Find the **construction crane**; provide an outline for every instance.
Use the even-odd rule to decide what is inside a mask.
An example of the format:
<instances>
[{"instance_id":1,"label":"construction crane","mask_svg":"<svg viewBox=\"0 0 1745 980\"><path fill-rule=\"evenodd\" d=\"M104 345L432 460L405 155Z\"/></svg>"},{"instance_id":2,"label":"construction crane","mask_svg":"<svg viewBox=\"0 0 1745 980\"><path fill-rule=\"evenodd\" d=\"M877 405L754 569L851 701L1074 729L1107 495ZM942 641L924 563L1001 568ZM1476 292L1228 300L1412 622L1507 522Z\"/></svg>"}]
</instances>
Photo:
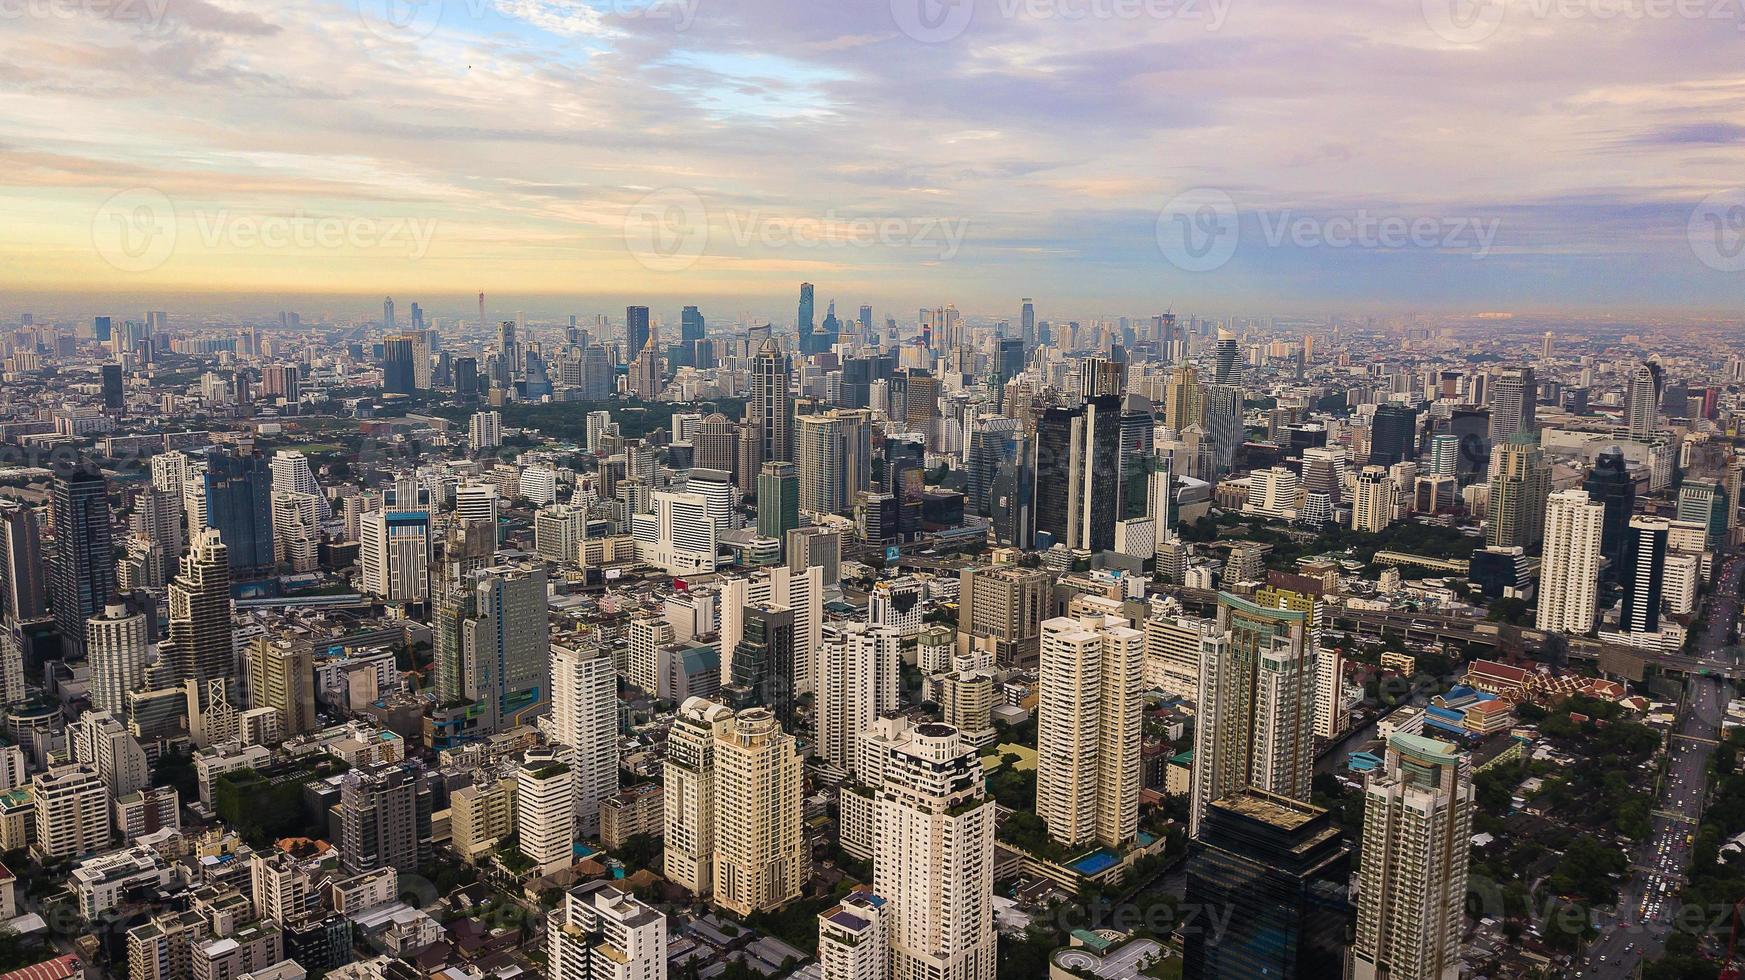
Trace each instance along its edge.
<instances>
[{"instance_id":1,"label":"construction crane","mask_svg":"<svg viewBox=\"0 0 1745 980\"><path fill-rule=\"evenodd\" d=\"M1736 942L1739 930L1741 907L1745 905L1745 899L1741 899L1733 908L1727 955L1724 966L1718 975L1718 980L1741 980L1742 975L1736 954Z\"/></svg>"}]
</instances>

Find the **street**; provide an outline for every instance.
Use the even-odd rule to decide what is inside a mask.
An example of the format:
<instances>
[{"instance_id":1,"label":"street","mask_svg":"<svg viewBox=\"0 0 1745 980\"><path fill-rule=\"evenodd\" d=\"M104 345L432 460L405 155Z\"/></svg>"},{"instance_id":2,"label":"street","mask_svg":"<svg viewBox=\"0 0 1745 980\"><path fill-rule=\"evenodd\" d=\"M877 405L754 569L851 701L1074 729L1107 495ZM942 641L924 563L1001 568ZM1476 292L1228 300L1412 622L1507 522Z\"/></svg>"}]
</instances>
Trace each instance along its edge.
<instances>
[{"instance_id":1,"label":"street","mask_svg":"<svg viewBox=\"0 0 1745 980\"><path fill-rule=\"evenodd\" d=\"M1690 859L1690 840L1695 834L1706 795L1709 760L1718 737L1727 696L1721 680L1692 674L1687 681L1680 717L1669 751L1670 756L1653 822L1653 833L1636 854L1633 872L1621 889L1617 915L1603 918L1600 935L1590 943L1583 959L1577 959L1575 977L1622 978L1634 976L1641 963L1661 954L1679 911L1678 897ZM1745 562L1736 556L1728 561L1710 598L1712 605L1698 648L1705 659L1727 658L1728 635L1739 614L1741 576L1745 571Z\"/></svg>"}]
</instances>

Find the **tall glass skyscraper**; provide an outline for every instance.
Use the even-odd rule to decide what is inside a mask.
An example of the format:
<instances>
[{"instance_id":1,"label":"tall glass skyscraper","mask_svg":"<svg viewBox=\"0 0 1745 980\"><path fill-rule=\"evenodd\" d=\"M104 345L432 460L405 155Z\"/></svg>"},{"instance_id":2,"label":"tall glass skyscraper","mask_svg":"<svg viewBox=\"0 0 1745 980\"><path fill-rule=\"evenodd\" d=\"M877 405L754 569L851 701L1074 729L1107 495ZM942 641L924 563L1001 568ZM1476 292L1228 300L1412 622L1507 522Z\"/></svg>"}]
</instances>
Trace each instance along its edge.
<instances>
[{"instance_id":1,"label":"tall glass skyscraper","mask_svg":"<svg viewBox=\"0 0 1745 980\"><path fill-rule=\"evenodd\" d=\"M65 652L76 659L84 654L87 620L101 612L117 590L117 572L112 541L106 479L94 464L84 463L57 475L52 486L51 522L57 547L49 573L53 616Z\"/></svg>"},{"instance_id":2,"label":"tall glass skyscraper","mask_svg":"<svg viewBox=\"0 0 1745 980\"><path fill-rule=\"evenodd\" d=\"M228 551L231 572L237 576L258 576L270 573L275 565L271 508L272 474L269 460L259 453L215 451L209 453L204 480L208 526L218 531Z\"/></svg>"}]
</instances>

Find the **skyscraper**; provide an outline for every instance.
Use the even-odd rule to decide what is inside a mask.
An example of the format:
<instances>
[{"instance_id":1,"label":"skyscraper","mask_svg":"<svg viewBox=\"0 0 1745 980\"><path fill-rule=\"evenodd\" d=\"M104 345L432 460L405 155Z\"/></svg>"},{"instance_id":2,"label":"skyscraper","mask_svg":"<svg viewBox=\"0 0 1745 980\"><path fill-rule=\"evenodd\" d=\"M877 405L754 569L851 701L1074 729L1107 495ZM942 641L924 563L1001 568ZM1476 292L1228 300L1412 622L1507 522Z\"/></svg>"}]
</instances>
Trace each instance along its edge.
<instances>
[{"instance_id":1,"label":"skyscraper","mask_svg":"<svg viewBox=\"0 0 1745 980\"><path fill-rule=\"evenodd\" d=\"M1628 633L1654 634L1660 631L1660 616L1664 595L1671 522L1661 518L1642 516L1630 520L1621 558L1622 564L1618 577L1623 593L1619 628Z\"/></svg>"},{"instance_id":2,"label":"skyscraper","mask_svg":"<svg viewBox=\"0 0 1745 980\"><path fill-rule=\"evenodd\" d=\"M159 658L169 664L176 682L196 681L203 698L209 681L221 679L233 681L238 676L231 621L231 576L228 549L217 530L208 528L195 539L176 579L168 586L169 618L166 641L159 646Z\"/></svg>"},{"instance_id":3,"label":"skyscraper","mask_svg":"<svg viewBox=\"0 0 1745 980\"><path fill-rule=\"evenodd\" d=\"M1394 520L1398 511L1399 488L1389 476L1386 469L1378 465L1368 465L1360 472L1355 486L1352 510L1352 530L1363 533L1378 533L1385 530Z\"/></svg>"},{"instance_id":4,"label":"skyscraper","mask_svg":"<svg viewBox=\"0 0 1745 980\"><path fill-rule=\"evenodd\" d=\"M974 748L966 745L955 727L929 722L915 727L907 738L885 749L882 783L875 788L874 893L888 902L891 976L911 980L994 980L996 963L996 934L993 923L993 856L996 808L992 799L985 796L984 781Z\"/></svg>"},{"instance_id":5,"label":"skyscraper","mask_svg":"<svg viewBox=\"0 0 1745 980\"><path fill-rule=\"evenodd\" d=\"M849 622L825 634L818 653L816 705L816 753L838 769L854 771L859 734L882 715L894 712L899 708L901 638L896 628Z\"/></svg>"},{"instance_id":6,"label":"skyscraper","mask_svg":"<svg viewBox=\"0 0 1745 980\"><path fill-rule=\"evenodd\" d=\"M668 750L663 770L664 842L664 870L667 878L701 898L707 898L713 888L715 835L715 745L734 717L730 707L699 697L691 697L680 706L668 738Z\"/></svg>"},{"instance_id":7,"label":"skyscraper","mask_svg":"<svg viewBox=\"0 0 1745 980\"><path fill-rule=\"evenodd\" d=\"M1662 377L1657 365L1645 363L1633 369L1626 381L1624 421L1629 438L1634 441L1643 442L1650 441L1658 429L1659 413L1662 395Z\"/></svg>"},{"instance_id":8,"label":"skyscraper","mask_svg":"<svg viewBox=\"0 0 1745 980\"><path fill-rule=\"evenodd\" d=\"M470 584L474 613L462 622L462 696L480 706L481 727L488 733L526 721L547 702L550 649L545 572L543 566L500 565L480 571Z\"/></svg>"},{"instance_id":9,"label":"skyscraper","mask_svg":"<svg viewBox=\"0 0 1745 980\"><path fill-rule=\"evenodd\" d=\"M793 402L790 389L792 369L791 360L776 344L773 338L766 338L753 360L746 409L748 424L755 429L759 456L755 463L774 461L793 462Z\"/></svg>"},{"instance_id":10,"label":"skyscraper","mask_svg":"<svg viewBox=\"0 0 1745 980\"><path fill-rule=\"evenodd\" d=\"M423 603L430 598L430 566L433 555L429 513L422 511L376 511L362 515L360 522L359 562L361 569L361 586L364 591L396 604Z\"/></svg>"},{"instance_id":11,"label":"skyscraper","mask_svg":"<svg viewBox=\"0 0 1745 980\"><path fill-rule=\"evenodd\" d=\"M1493 547L1512 546L1532 547L1542 541L1546 501L1550 491L1551 477L1550 466L1544 459L1535 433L1511 435L1497 450L1497 458L1493 461L1489 499L1489 517L1486 523L1486 544Z\"/></svg>"},{"instance_id":12,"label":"skyscraper","mask_svg":"<svg viewBox=\"0 0 1745 980\"><path fill-rule=\"evenodd\" d=\"M758 479L757 508L758 536L783 541L787 532L799 525L801 484L794 463L773 461L764 463Z\"/></svg>"},{"instance_id":13,"label":"skyscraper","mask_svg":"<svg viewBox=\"0 0 1745 980\"><path fill-rule=\"evenodd\" d=\"M81 465L57 474L51 489L51 524L54 530L55 550L49 576L54 619L65 651L75 660L82 656L86 637L86 621L105 607L117 590L117 573L113 548L106 480L95 466ZM16 581L24 580L13 571L8 574ZM23 547L23 530L15 547ZM9 550L9 562L17 556Z\"/></svg>"},{"instance_id":14,"label":"skyscraper","mask_svg":"<svg viewBox=\"0 0 1745 980\"><path fill-rule=\"evenodd\" d=\"M870 486L871 450L871 416L867 411L837 409L821 414L795 417L795 458L798 482L798 510L816 514L840 514L849 512L857 494Z\"/></svg>"},{"instance_id":15,"label":"skyscraper","mask_svg":"<svg viewBox=\"0 0 1745 980\"><path fill-rule=\"evenodd\" d=\"M146 619L143 614L130 612L123 604L108 604L102 614L87 621L86 653L91 672L91 696L93 708L124 718L127 694L144 680L149 641Z\"/></svg>"},{"instance_id":16,"label":"skyscraper","mask_svg":"<svg viewBox=\"0 0 1745 980\"><path fill-rule=\"evenodd\" d=\"M1027 669L1039 663L1041 627L1052 604L1053 578L1045 569L1003 564L984 568L965 568L960 574L958 631L967 636L971 647L991 649L995 664L1002 669Z\"/></svg>"},{"instance_id":17,"label":"skyscraper","mask_svg":"<svg viewBox=\"0 0 1745 980\"><path fill-rule=\"evenodd\" d=\"M269 460L258 452L227 452L214 450L207 455L203 484L207 526L219 532L228 551L232 573L242 578L269 574L274 566L272 507L273 478Z\"/></svg>"},{"instance_id":18,"label":"skyscraper","mask_svg":"<svg viewBox=\"0 0 1745 980\"><path fill-rule=\"evenodd\" d=\"M763 707L741 710L716 729L714 802L713 903L741 916L778 908L799 896L810 869L802 828L802 762L793 736L784 732L774 713Z\"/></svg>"},{"instance_id":19,"label":"skyscraper","mask_svg":"<svg viewBox=\"0 0 1745 980\"><path fill-rule=\"evenodd\" d=\"M648 345L651 336L649 308L645 306L628 306L626 310L626 344L623 356L626 362L633 361Z\"/></svg>"},{"instance_id":20,"label":"skyscraper","mask_svg":"<svg viewBox=\"0 0 1745 980\"><path fill-rule=\"evenodd\" d=\"M565 745L546 745L528 749L516 773L516 830L520 852L533 862L535 875L548 875L568 868L574 861L574 842L577 830L576 813L575 771L570 764L571 753Z\"/></svg>"},{"instance_id":21,"label":"skyscraper","mask_svg":"<svg viewBox=\"0 0 1745 980\"><path fill-rule=\"evenodd\" d=\"M550 740L570 748L568 763L572 767L573 811L581 833L592 836L600 831L600 802L618 791L619 778L617 678L610 652L597 648L573 648L555 645L550 647L550 660L552 705L550 714L542 721Z\"/></svg>"},{"instance_id":22,"label":"skyscraper","mask_svg":"<svg viewBox=\"0 0 1745 980\"><path fill-rule=\"evenodd\" d=\"M1196 836L1210 804L1250 787L1293 800L1307 800L1313 764L1313 739L1318 650L1308 626L1308 612L1264 607L1226 592L1220 594L1215 632L1201 641L1190 834Z\"/></svg>"},{"instance_id":23,"label":"skyscraper","mask_svg":"<svg viewBox=\"0 0 1745 980\"><path fill-rule=\"evenodd\" d=\"M278 638L264 635L254 639L249 652L249 704L255 708L272 708L278 713L280 733L289 738L314 732L317 726L313 650L309 637Z\"/></svg>"},{"instance_id":24,"label":"skyscraper","mask_svg":"<svg viewBox=\"0 0 1745 980\"><path fill-rule=\"evenodd\" d=\"M342 864L355 874L390 866L407 875L430 861L432 798L431 780L411 763L387 763L361 767L347 772L341 779L338 811L340 823L339 848Z\"/></svg>"},{"instance_id":25,"label":"skyscraper","mask_svg":"<svg viewBox=\"0 0 1745 980\"><path fill-rule=\"evenodd\" d=\"M737 711L761 706L770 709L779 721L792 726L795 718L795 617L792 609L765 602L743 606L741 635L731 655L730 682L721 693Z\"/></svg>"},{"instance_id":26,"label":"skyscraper","mask_svg":"<svg viewBox=\"0 0 1745 980\"><path fill-rule=\"evenodd\" d=\"M1490 422L1489 441L1494 446L1518 436L1533 434L1536 444L1536 413L1537 385L1532 367L1505 369L1495 380Z\"/></svg>"},{"instance_id":27,"label":"skyscraper","mask_svg":"<svg viewBox=\"0 0 1745 980\"><path fill-rule=\"evenodd\" d=\"M1215 353L1216 370L1214 381L1219 384L1240 384L1242 367L1238 340L1232 332L1220 327L1217 334Z\"/></svg>"},{"instance_id":28,"label":"skyscraper","mask_svg":"<svg viewBox=\"0 0 1745 980\"><path fill-rule=\"evenodd\" d=\"M41 619L48 612L47 591L37 518L31 507L12 501L0 501L0 624Z\"/></svg>"},{"instance_id":29,"label":"skyscraper","mask_svg":"<svg viewBox=\"0 0 1745 980\"><path fill-rule=\"evenodd\" d=\"M1208 804L1190 850L1185 901L1190 908L1214 910L1227 917L1221 930L1208 924L1189 930L1185 940L1183 976L1189 980L1266 977L1270 980L1319 980L1344 976L1345 938L1349 917L1350 849L1326 811L1293 798L1248 788Z\"/></svg>"},{"instance_id":30,"label":"skyscraper","mask_svg":"<svg viewBox=\"0 0 1745 980\"><path fill-rule=\"evenodd\" d=\"M1539 588L1536 624L1540 629L1582 635L1592 632L1595 618L1605 511L1604 505L1590 499L1585 490L1571 489L1549 495L1546 506L1543 558Z\"/></svg>"},{"instance_id":31,"label":"skyscraper","mask_svg":"<svg viewBox=\"0 0 1745 980\"><path fill-rule=\"evenodd\" d=\"M410 395L416 392L416 375L413 334L391 333L384 337L382 344L382 360L381 365L384 395Z\"/></svg>"},{"instance_id":32,"label":"skyscraper","mask_svg":"<svg viewBox=\"0 0 1745 980\"><path fill-rule=\"evenodd\" d=\"M796 333L803 339L813 333L815 328L815 309L814 286L811 282L801 282L796 323Z\"/></svg>"},{"instance_id":33,"label":"skyscraper","mask_svg":"<svg viewBox=\"0 0 1745 980\"><path fill-rule=\"evenodd\" d=\"M1630 474L1621 448L1614 446L1599 453L1583 485L1590 497L1603 505L1605 513L1601 552L1609 561L1608 575L1615 577L1619 575L1629 522L1634 510L1635 484Z\"/></svg>"},{"instance_id":34,"label":"skyscraper","mask_svg":"<svg viewBox=\"0 0 1745 980\"><path fill-rule=\"evenodd\" d=\"M1026 351L1035 347L1038 341L1037 329L1034 306L1030 297L1024 297L1021 301L1020 326L1020 335Z\"/></svg>"},{"instance_id":35,"label":"skyscraper","mask_svg":"<svg viewBox=\"0 0 1745 980\"><path fill-rule=\"evenodd\" d=\"M1377 408L1372 421L1369 464L1387 466L1417 458L1417 436L1418 414L1415 408L1399 405L1382 405Z\"/></svg>"},{"instance_id":36,"label":"skyscraper","mask_svg":"<svg viewBox=\"0 0 1745 980\"><path fill-rule=\"evenodd\" d=\"M1089 615L1050 619L1041 625L1038 722L1037 809L1053 838L1069 848L1094 840L1112 848L1125 844L1137 831L1141 736L1143 635L1115 616Z\"/></svg>"},{"instance_id":37,"label":"skyscraper","mask_svg":"<svg viewBox=\"0 0 1745 980\"><path fill-rule=\"evenodd\" d=\"M697 306L684 306L681 315L681 332L680 339L682 343L689 344L705 339L706 334L704 318Z\"/></svg>"},{"instance_id":38,"label":"skyscraper","mask_svg":"<svg viewBox=\"0 0 1745 980\"><path fill-rule=\"evenodd\" d=\"M1384 768L1370 775L1366 784L1358 878L1357 932L1352 946L1353 976L1356 980L1411 977L1423 980L1457 980L1460 974L1460 949L1464 926L1474 789L1467 761L1450 743L1401 732L1388 739Z\"/></svg>"},{"instance_id":39,"label":"skyscraper","mask_svg":"<svg viewBox=\"0 0 1745 980\"><path fill-rule=\"evenodd\" d=\"M1730 523L1728 516L1730 504L1726 487L1716 479L1685 479L1679 489L1676 514L1678 520L1701 523L1707 530L1706 544L1709 549L1718 551L1724 548Z\"/></svg>"},{"instance_id":40,"label":"skyscraper","mask_svg":"<svg viewBox=\"0 0 1745 980\"><path fill-rule=\"evenodd\" d=\"M1103 551L1112 549L1119 502L1118 484L1120 473L1120 402L1116 396L1099 396L1073 409L1050 408L1039 419L1036 465L1037 486L1049 488L1037 498L1036 531L1052 534L1055 541L1070 548Z\"/></svg>"}]
</instances>

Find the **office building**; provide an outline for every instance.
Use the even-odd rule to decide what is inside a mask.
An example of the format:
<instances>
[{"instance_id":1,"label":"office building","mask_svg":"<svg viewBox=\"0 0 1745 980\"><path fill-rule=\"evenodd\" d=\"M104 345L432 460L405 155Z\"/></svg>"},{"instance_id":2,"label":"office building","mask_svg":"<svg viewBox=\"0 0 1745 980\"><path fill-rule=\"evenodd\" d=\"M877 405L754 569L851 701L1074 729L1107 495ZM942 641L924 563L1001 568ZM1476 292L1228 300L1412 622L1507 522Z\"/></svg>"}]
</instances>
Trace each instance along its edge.
<instances>
[{"instance_id":1,"label":"office building","mask_svg":"<svg viewBox=\"0 0 1745 980\"><path fill-rule=\"evenodd\" d=\"M1351 851L1326 811L1296 799L1249 788L1209 804L1190 848L1185 901L1190 908L1222 911L1223 928L1213 929L1209 922L1186 932L1182 975L1188 980L1267 977L1276 980L1320 980L1345 976Z\"/></svg>"},{"instance_id":2,"label":"office building","mask_svg":"<svg viewBox=\"0 0 1745 980\"><path fill-rule=\"evenodd\" d=\"M248 701L253 708L271 708L276 712L279 733L288 738L313 733L317 728L314 663L311 640L304 636L276 637L269 634L256 637L251 643L248 655L249 680Z\"/></svg>"},{"instance_id":3,"label":"office building","mask_svg":"<svg viewBox=\"0 0 1745 980\"><path fill-rule=\"evenodd\" d=\"M106 480L94 466L80 466L56 475L51 488L50 518L56 546L48 574L53 616L65 652L72 660L83 656L87 620L104 609L117 592L117 574L112 539ZM25 553L8 551L8 561L17 561ZM15 570L8 573L13 582L27 580ZM22 550L24 530L13 546Z\"/></svg>"},{"instance_id":4,"label":"office building","mask_svg":"<svg viewBox=\"0 0 1745 980\"><path fill-rule=\"evenodd\" d=\"M733 650L728 681L721 694L738 711L760 706L770 709L778 720L788 725L795 724L795 679L799 671L795 663L796 631L794 610L765 601L742 606L740 637ZM809 667L805 676L813 676Z\"/></svg>"},{"instance_id":5,"label":"office building","mask_svg":"<svg viewBox=\"0 0 1745 980\"><path fill-rule=\"evenodd\" d=\"M169 666L176 683L195 682L204 696L210 680L234 681L238 675L231 619L231 561L219 531L209 528L197 536L177 578L168 587L169 620L166 640L159 644L159 660Z\"/></svg>"},{"instance_id":6,"label":"office building","mask_svg":"<svg viewBox=\"0 0 1745 980\"><path fill-rule=\"evenodd\" d=\"M716 727L714 796L713 903L741 917L778 908L798 897L810 871L806 843L802 830L802 763L792 735L785 734L775 715L766 708L749 708Z\"/></svg>"},{"instance_id":7,"label":"office building","mask_svg":"<svg viewBox=\"0 0 1745 980\"><path fill-rule=\"evenodd\" d=\"M227 452L215 450L207 455L203 479L205 511L205 525L219 532L228 551L232 574L241 578L270 574L274 565L273 529L271 503L273 486L270 462L258 452Z\"/></svg>"},{"instance_id":8,"label":"office building","mask_svg":"<svg viewBox=\"0 0 1745 980\"><path fill-rule=\"evenodd\" d=\"M1399 405L1381 405L1376 408L1371 427L1370 450L1368 460L1370 465L1389 466L1417 458L1417 437L1418 415L1417 409Z\"/></svg>"},{"instance_id":9,"label":"office building","mask_svg":"<svg viewBox=\"0 0 1745 980\"><path fill-rule=\"evenodd\" d=\"M1632 370L1626 381L1624 420L1628 436L1632 441L1647 442L1652 440L1659 428L1659 415L1663 386L1662 375L1658 365L1645 363Z\"/></svg>"},{"instance_id":10,"label":"office building","mask_svg":"<svg viewBox=\"0 0 1745 980\"><path fill-rule=\"evenodd\" d=\"M1136 834L1141 740L1143 635L1117 616L1085 615L1078 618L1057 617L1042 623L1038 707L1037 812L1046 824L1051 838L1070 848L1095 840L1109 847L1121 847Z\"/></svg>"},{"instance_id":11,"label":"office building","mask_svg":"<svg viewBox=\"0 0 1745 980\"><path fill-rule=\"evenodd\" d=\"M996 565L982 568L965 568L960 574L958 632L967 636L969 645L992 649L996 666L1005 669L1034 667L1038 662L1042 621L1047 618L1052 599L1053 579L1046 570L1015 565Z\"/></svg>"},{"instance_id":12,"label":"office building","mask_svg":"<svg viewBox=\"0 0 1745 980\"><path fill-rule=\"evenodd\" d=\"M1366 780L1358 875L1357 924L1351 955L1354 980L1414 977L1423 980L1457 980L1461 974L1460 950L1465 924L1472 812L1475 796L1467 761L1452 744L1402 732L1388 739L1384 767Z\"/></svg>"},{"instance_id":13,"label":"office building","mask_svg":"<svg viewBox=\"0 0 1745 980\"><path fill-rule=\"evenodd\" d=\"M1730 525L1729 514L1731 503L1725 486L1719 480L1705 479L1685 479L1679 489L1676 515L1678 520L1698 523L1707 528L1706 547L1710 550L1719 551L1725 548Z\"/></svg>"},{"instance_id":14,"label":"office building","mask_svg":"<svg viewBox=\"0 0 1745 980\"><path fill-rule=\"evenodd\" d=\"M1036 498L1036 531L1051 535L1053 541L1071 548L1105 552L1114 548L1114 529L1119 504L1120 398L1100 395L1075 408L1048 408L1037 422L1036 484L1049 490Z\"/></svg>"},{"instance_id":15,"label":"office building","mask_svg":"<svg viewBox=\"0 0 1745 980\"><path fill-rule=\"evenodd\" d=\"M1634 511L1635 483L1628 470L1628 465L1621 448L1614 446L1599 453L1583 485L1590 497L1603 505L1605 514L1601 553L1609 561L1608 575L1615 577L1619 573L1629 524Z\"/></svg>"},{"instance_id":16,"label":"office building","mask_svg":"<svg viewBox=\"0 0 1745 980\"><path fill-rule=\"evenodd\" d=\"M799 520L801 484L795 465L787 462L773 461L763 463L757 482L757 528L760 537L784 540L788 531L798 527Z\"/></svg>"},{"instance_id":17,"label":"office building","mask_svg":"<svg viewBox=\"0 0 1745 980\"><path fill-rule=\"evenodd\" d=\"M1530 548L1541 542L1544 530L1546 501L1551 489L1551 469L1541 452L1535 435L1514 435L1498 447L1492 466L1488 503L1489 515L1486 524L1486 545L1494 547L1520 546Z\"/></svg>"},{"instance_id":18,"label":"office building","mask_svg":"<svg viewBox=\"0 0 1745 980\"><path fill-rule=\"evenodd\" d=\"M1494 446L1518 437L1531 436L1532 442L1537 443L1536 406L1538 389L1533 369L1529 367L1502 370L1494 382L1488 435L1490 444Z\"/></svg>"},{"instance_id":19,"label":"office building","mask_svg":"<svg viewBox=\"0 0 1745 980\"><path fill-rule=\"evenodd\" d=\"M48 613L48 590L41 548L41 537L36 515L31 507L9 500L0 500L0 623L8 622L17 623L40 619Z\"/></svg>"},{"instance_id":20,"label":"office building","mask_svg":"<svg viewBox=\"0 0 1745 980\"><path fill-rule=\"evenodd\" d=\"M800 416L795 419L795 454L798 482L798 510L814 514L844 514L850 511L856 495L871 486L871 416L867 410L836 409L823 414Z\"/></svg>"},{"instance_id":21,"label":"office building","mask_svg":"<svg viewBox=\"0 0 1745 980\"><path fill-rule=\"evenodd\" d=\"M479 722L486 733L523 723L541 712L548 700L548 667L550 659L546 576L543 567L500 565L480 571L469 584L472 611L460 624L462 697L479 706Z\"/></svg>"},{"instance_id":22,"label":"office building","mask_svg":"<svg viewBox=\"0 0 1745 980\"><path fill-rule=\"evenodd\" d=\"M1662 606L1667 593L1668 553L1671 522L1662 518L1644 516L1633 518L1629 523L1618 579L1623 594L1619 628L1626 633L1653 634L1660 632Z\"/></svg>"},{"instance_id":23,"label":"office building","mask_svg":"<svg viewBox=\"0 0 1745 980\"><path fill-rule=\"evenodd\" d=\"M748 396L746 403L747 424L752 430L757 457L753 462L754 467L770 461L793 461L793 402L791 388L792 363L772 338L766 338L752 362Z\"/></svg>"},{"instance_id":24,"label":"office building","mask_svg":"<svg viewBox=\"0 0 1745 980\"><path fill-rule=\"evenodd\" d=\"M1541 629L1579 635L1591 633L1595 619L1605 513L1604 504L1590 499L1585 490L1570 489L1550 495L1547 501L1544 537L1544 550L1538 596L1537 626Z\"/></svg>"},{"instance_id":25,"label":"office building","mask_svg":"<svg viewBox=\"0 0 1745 980\"><path fill-rule=\"evenodd\" d=\"M376 511L362 515L359 557L362 590L391 604L423 603L430 599L430 569L433 555L429 513L422 511Z\"/></svg>"}]
</instances>

